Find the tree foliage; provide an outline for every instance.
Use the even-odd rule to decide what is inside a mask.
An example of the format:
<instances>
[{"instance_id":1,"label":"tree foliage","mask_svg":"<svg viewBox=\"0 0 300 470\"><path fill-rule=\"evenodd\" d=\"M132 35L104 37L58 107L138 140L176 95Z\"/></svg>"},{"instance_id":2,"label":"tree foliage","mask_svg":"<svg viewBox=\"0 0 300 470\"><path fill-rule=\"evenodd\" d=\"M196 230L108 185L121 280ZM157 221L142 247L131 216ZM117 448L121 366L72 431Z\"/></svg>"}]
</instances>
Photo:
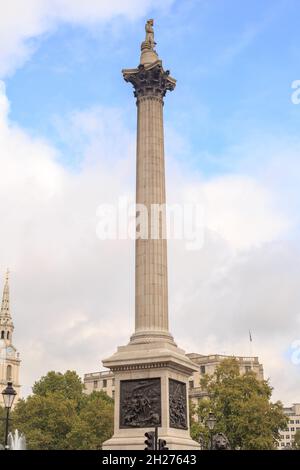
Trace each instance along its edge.
<instances>
[{"instance_id":1,"label":"tree foliage","mask_svg":"<svg viewBox=\"0 0 300 470\"><path fill-rule=\"evenodd\" d=\"M102 442L110 438L113 433L113 415L112 400L103 392L93 392L84 402L68 436L68 448L73 449L90 450L97 449L101 449Z\"/></svg>"},{"instance_id":2,"label":"tree foliage","mask_svg":"<svg viewBox=\"0 0 300 470\"><path fill-rule=\"evenodd\" d=\"M46 450L83 449L101 449L101 444L113 434L113 400L103 392L94 392L90 395L84 394L84 384L74 371L68 371L64 374L58 373L52 371L33 385L33 394L26 399L19 401L12 414L13 429L18 429L25 434L27 443L29 449Z\"/></svg>"},{"instance_id":3,"label":"tree foliage","mask_svg":"<svg viewBox=\"0 0 300 470\"><path fill-rule=\"evenodd\" d=\"M57 393L61 392L65 398L77 400L81 398L84 387L84 385L79 377L75 371L67 371L63 374L52 371L50 371L47 375L42 377L39 381L35 382L32 388L33 394L40 396L45 396L50 393L53 392Z\"/></svg>"},{"instance_id":4,"label":"tree foliage","mask_svg":"<svg viewBox=\"0 0 300 470\"><path fill-rule=\"evenodd\" d=\"M215 414L217 421L214 432L222 432L227 436L233 449L237 448L251 450L276 449L279 436L279 430L287 427L287 418L284 414L282 404L278 402L274 403L270 402L272 389L267 381L257 379L253 371L245 374L240 374L238 361L233 357L222 361L213 375L205 375L201 381L202 388L206 390L209 398L201 400L196 410L198 417L192 424L192 433L194 438L199 439L200 435L208 446L209 432L204 424L211 410Z\"/></svg>"},{"instance_id":5,"label":"tree foliage","mask_svg":"<svg viewBox=\"0 0 300 470\"><path fill-rule=\"evenodd\" d=\"M5 410L3 406L0 406L0 446L5 446L4 445L4 440L5 426L5 422L6 414ZM0 401L2 399L1 395L0 397ZM1 447L0 448L1 450Z\"/></svg>"},{"instance_id":6,"label":"tree foliage","mask_svg":"<svg viewBox=\"0 0 300 470\"><path fill-rule=\"evenodd\" d=\"M297 430L294 437L293 448L295 450L300 450L300 430Z\"/></svg>"}]
</instances>

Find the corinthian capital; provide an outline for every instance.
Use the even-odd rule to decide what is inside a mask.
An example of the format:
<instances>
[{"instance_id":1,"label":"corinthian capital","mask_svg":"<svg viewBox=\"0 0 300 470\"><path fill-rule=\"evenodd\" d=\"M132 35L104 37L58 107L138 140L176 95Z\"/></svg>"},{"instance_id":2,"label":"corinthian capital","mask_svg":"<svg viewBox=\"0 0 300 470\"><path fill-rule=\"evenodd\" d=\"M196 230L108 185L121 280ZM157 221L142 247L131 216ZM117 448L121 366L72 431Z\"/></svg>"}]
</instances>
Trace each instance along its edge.
<instances>
[{"instance_id":1,"label":"corinthian capital","mask_svg":"<svg viewBox=\"0 0 300 470\"><path fill-rule=\"evenodd\" d=\"M160 60L157 61L149 65L144 65L140 64L138 68L134 69L127 69L122 71L124 80L131 83L134 88L134 97L139 98L145 96L153 96L161 99L165 96L166 92L174 90L177 81L169 75L169 70L165 71Z\"/></svg>"}]
</instances>

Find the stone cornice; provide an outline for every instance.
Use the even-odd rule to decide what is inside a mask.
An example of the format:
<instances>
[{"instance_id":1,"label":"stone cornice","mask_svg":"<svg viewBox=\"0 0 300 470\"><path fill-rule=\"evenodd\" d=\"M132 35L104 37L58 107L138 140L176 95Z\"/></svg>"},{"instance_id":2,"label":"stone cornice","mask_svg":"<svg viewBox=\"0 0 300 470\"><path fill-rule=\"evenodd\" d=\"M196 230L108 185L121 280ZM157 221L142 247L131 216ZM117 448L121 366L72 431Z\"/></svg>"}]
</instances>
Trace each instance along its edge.
<instances>
[{"instance_id":1,"label":"stone cornice","mask_svg":"<svg viewBox=\"0 0 300 470\"><path fill-rule=\"evenodd\" d=\"M138 364L131 364L123 365L111 366L111 370L116 371L127 371L134 370L149 369L166 368L168 365L168 363L162 362L157 362L159 363Z\"/></svg>"},{"instance_id":2,"label":"stone cornice","mask_svg":"<svg viewBox=\"0 0 300 470\"><path fill-rule=\"evenodd\" d=\"M164 362L140 363L126 364L110 365L109 367L113 373L117 372L138 371L144 370L163 369L168 369L176 372L180 372L187 376L191 375L190 369L182 364L171 361Z\"/></svg>"},{"instance_id":3,"label":"stone cornice","mask_svg":"<svg viewBox=\"0 0 300 470\"><path fill-rule=\"evenodd\" d=\"M162 66L162 62L159 60L150 65L139 65L139 67L135 69L126 69L122 71L124 80L132 84L134 88L134 95L138 100L144 97L155 97L162 100L167 91L173 91L176 85L176 80L169 75L169 70L165 71Z\"/></svg>"}]
</instances>

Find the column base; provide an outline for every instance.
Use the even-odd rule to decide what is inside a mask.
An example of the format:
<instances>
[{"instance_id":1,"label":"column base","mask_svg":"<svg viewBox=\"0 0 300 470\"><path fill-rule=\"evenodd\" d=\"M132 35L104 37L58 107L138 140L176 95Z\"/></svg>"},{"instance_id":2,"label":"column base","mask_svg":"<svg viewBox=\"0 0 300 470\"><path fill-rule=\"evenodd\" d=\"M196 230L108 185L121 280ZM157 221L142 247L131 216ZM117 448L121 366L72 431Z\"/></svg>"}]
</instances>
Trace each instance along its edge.
<instances>
[{"instance_id":1,"label":"column base","mask_svg":"<svg viewBox=\"0 0 300 470\"><path fill-rule=\"evenodd\" d=\"M134 333L130 338L130 343L128 344L141 344L145 345L145 344L161 342L166 342L171 344L176 347L176 344L173 337L169 332L165 331L150 331L144 330L146 331L139 331Z\"/></svg>"},{"instance_id":2,"label":"column base","mask_svg":"<svg viewBox=\"0 0 300 470\"><path fill-rule=\"evenodd\" d=\"M102 450L141 450L145 450L145 437L141 437L140 435L129 437L114 436L110 439L104 442L102 446ZM159 435L159 439L164 439L169 450L200 450L200 444L193 440L189 437L185 438L165 435Z\"/></svg>"}]
</instances>

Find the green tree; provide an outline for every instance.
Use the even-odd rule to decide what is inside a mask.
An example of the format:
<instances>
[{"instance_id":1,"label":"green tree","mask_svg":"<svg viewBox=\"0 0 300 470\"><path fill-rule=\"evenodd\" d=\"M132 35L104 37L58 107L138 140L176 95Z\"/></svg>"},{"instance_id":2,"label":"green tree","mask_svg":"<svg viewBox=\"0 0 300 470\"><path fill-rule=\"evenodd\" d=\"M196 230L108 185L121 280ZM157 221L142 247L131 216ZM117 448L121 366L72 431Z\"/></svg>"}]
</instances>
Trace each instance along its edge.
<instances>
[{"instance_id":1,"label":"green tree","mask_svg":"<svg viewBox=\"0 0 300 470\"><path fill-rule=\"evenodd\" d=\"M26 400L22 400L17 404L13 414L13 426L23 432L26 437L27 444L29 449L49 450L62 449L66 449L67 446L66 437L71 430L77 415L76 407L78 403L74 400L66 398L59 392L50 392L44 396L35 395L29 396Z\"/></svg>"},{"instance_id":2,"label":"green tree","mask_svg":"<svg viewBox=\"0 0 300 470\"><path fill-rule=\"evenodd\" d=\"M252 450L276 449L279 436L279 430L287 427L287 418L283 412L283 407L280 402L270 403L272 389L267 381L258 380L252 371L245 374L240 374L238 361L234 358L223 360L213 375L205 375L201 381L202 388L207 391L209 399L201 400L197 409L198 422L193 430L196 440L202 434L208 444L208 431L204 425L210 410L215 414L217 421L214 433L223 432L228 438L233 449L238 448Z\"/></svg>"},{"instance_id":3,"label":"green tree","mask_svg":"<svg viewBox=\"0 0 300 470\"><path fill-rule=\"evenodd\" d=\"M99 449L103 441L111 437L113 430L113 400L102 392L94 392L90 395L84 394L84 386L79 376L74 371L68 371L64 374L58 373L52 371L33 385L33 394L24 400L20 400L12 413L13 427L25 434L27 443L29 449L51 450L62 449Z\"/></svg>"},{"instance_id":4,"label":"green tree","mask_svg":"<svg viewBox=\"0 0 300 470\"><path fill-rule=\"evenodd\" d=\"M294 435L293 449L296 450L300 450L300 430L297 430L295 436Z\"/></svg>"},{"instance_id":5,"label":"green tree","mask_svg":"<svg viewBox=\"0 0 300 470\"><path fill-rule=\"evenodd\" d=\"M84 389L84 385L79 377L75 371L71 371L67 370L64 374L51 371L45 376L42 377L39 381L35 382L32 388L33 394L40 396L45 396L52 392L61 392L65 398L78 400L82 397L82 393Z\"/></svg>"},{"instance_id":6,"label":"green tree","mask_svg":"<svg viewBox=\"0 0 300 470\"><path fill-rule=\"evenodd\" d=\"M67 436L68 448L73 449L86 450L101 449L102 443L113 435L113 400L104 393L106 392L93 392L91 395L87 396L82 406L78 416L73 425L71 430Z\"/></svg>"},{"instance_id":7,"label":"green tree","mask_svg":"<svg viewBox=\"0 0 300 470\"><path fill-rule=\"evenodd\" d=\"M4 445L4 441L5 437L4 438L5 428L5 423L6 413L4 407L0 405L0 447L2 444L2 446ZM2 396L0 396L0 400L2 400Z\"/></svg>"},{"instance_id":8,"label":"green tree","mask_svg":"<svg viewBox=\"0 0 300 470\"><path fill-rule=\"evenodd\" d=\"M201 399L198 406L192 404L190 408L191 418L190 416L191 428L191 437L202 444L202 449L208 449L209 447L210 434L208 429L205 423L208 417L211 410L211 402L206 398ZM194 417L197 416L197 419Z\"/></svg>"}]
</instances>

